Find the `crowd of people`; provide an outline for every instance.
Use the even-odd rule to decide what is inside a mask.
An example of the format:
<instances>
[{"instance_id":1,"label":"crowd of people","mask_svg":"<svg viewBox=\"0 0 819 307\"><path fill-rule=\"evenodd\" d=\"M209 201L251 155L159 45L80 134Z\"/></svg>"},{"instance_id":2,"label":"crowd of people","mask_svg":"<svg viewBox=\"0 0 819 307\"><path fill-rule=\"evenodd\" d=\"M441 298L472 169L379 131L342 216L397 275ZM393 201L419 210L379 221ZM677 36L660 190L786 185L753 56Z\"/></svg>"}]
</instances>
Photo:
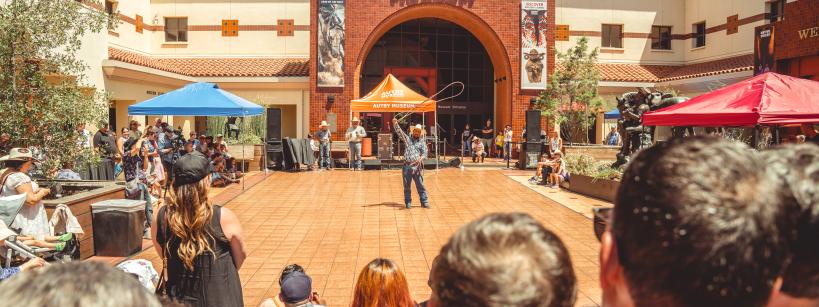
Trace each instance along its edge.
<instances>
[{"instance_id":1,"label":"crowd of people","mask_svg":"<svg viewBox=\"0 0 819 307\"><path fill-rule=\"evenodd\" d=\"M625 171L612 211L598 211L608 226L600 237L599 266L603 306L819 306L819 165L819 147L811 144L791 145L759 152L737 143L709 136L669 140L638 152ZM408 279L394 260L377 258L362 268L352 292L352 307L479 306L574 306L579 285L569 252L561 238L526 213L492 213L458 228L432 262L428 283L433 293L427 298L411 298ZM169 306L244 306L238 272L246 256L241 225L232 211L212 203L207 196L211 184L210 159L197 151L180 157L171 167L174 173L167 203L159 209L152 224L154 245L166 264L157 291ZM25 272L0 283L1 306L160 306L160 300L126 274L96 263L71 263ZM261 306L326 306L326 301L313 289L311 276L298 264L285 266L279 277L280 293L264 301Z\"/></svg>"}]
</instances>

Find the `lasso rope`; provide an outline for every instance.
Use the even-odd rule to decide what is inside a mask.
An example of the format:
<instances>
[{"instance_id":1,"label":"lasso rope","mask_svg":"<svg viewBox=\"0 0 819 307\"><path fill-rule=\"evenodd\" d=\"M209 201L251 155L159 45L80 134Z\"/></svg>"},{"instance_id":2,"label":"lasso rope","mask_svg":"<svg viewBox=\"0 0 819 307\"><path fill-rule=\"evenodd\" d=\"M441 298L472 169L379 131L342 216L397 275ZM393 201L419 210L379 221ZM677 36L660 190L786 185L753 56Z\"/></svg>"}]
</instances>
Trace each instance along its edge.
<instances>
[{"instance_id":1,"label":"lasso rope","mask_svg":"<svg viewBox=\"0 0 819 307\"><path fill-rule=\"evenodd\" d=\"M456 84L459 84L461 87L460 91L457 94L437 100L439 102L454 98L458 96L463 93L465 89L465 85L460 81L456 81L449 84L439 91L433 95L423 101L419 105L419 107L423 106L435 97L442 93L444 91ZM395 117L399 122L403 122L404 119L411 114L416 112L403 112L402 113L398 113Z\"/></svg>"}]
</instances>

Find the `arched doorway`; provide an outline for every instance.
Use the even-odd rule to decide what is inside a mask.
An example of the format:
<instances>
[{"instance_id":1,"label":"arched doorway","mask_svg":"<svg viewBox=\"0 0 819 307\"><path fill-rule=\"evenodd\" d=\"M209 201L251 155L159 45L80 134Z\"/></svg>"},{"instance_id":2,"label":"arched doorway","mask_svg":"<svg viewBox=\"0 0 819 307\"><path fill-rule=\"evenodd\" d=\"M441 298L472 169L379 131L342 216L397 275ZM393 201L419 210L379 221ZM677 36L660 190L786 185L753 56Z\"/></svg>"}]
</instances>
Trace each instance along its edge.
<instances>
[{"instance_id":1,"label":"arched doorway","mask_svg":"<svg viewBox=\"0 0 819 307\"><path fill-rule=\"evenodd\" d=\"M481 127L487 119L493 119L494 107L494 86L493 82L494 70L490 57L481 42L471 33L457 24L439 18L421 18L404 22L393 27L378 39L368 53L361 69L360 78L359 96L363 96L380 82L387 73L391 73L407 85L425 96L430 96L453 81L463 82L465 86L464 92L455 98L438 105L438 122L440 135L453 145L460 145L460 135L468 122L473 129ZM458 87L441 93L439 97L447 97L457 93ZM383 124L388 117L379 116L374 116L375 125ZM412 118L413 122L419 122L421 118ZM426 124L431 126L433 121L429 119Z\"/></svg>"}]
</instances>

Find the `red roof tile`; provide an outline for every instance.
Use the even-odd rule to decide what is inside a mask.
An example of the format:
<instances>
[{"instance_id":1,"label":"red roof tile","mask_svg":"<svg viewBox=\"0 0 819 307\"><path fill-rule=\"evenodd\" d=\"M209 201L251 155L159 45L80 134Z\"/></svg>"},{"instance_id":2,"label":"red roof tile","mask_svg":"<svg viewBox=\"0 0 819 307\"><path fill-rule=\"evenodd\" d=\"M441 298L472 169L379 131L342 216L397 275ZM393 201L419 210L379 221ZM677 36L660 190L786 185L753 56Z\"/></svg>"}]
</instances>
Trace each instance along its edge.
<instances>
[{"instance_id":1,"label":"red roof tile","mask_svg":"<svg viewBox=\"0 0 819 307\"><path fill-rule=\"evenodd\" d=\"M661 65L623 64L600 63L594 64L600 71L602 81L631 82L648 82L652 83L715 75L752 70L753 68L753 55L743 55L735 57L700 63L681 66ZM558 63L558 70L561 65Z\"/></svg>"},{"instance_id":2,"label":"red roof tile","mask_svg":"<svg viewBox=\"0 0 819 307\"><path fill-rule=\"evenodd\" d=\"M309 58L274 58L270 57L244 58L176 58L149 56L125 50L109 47L109 59L147 67L193 77L304 77L309 75Z\"/></svg>"}]
</instances>

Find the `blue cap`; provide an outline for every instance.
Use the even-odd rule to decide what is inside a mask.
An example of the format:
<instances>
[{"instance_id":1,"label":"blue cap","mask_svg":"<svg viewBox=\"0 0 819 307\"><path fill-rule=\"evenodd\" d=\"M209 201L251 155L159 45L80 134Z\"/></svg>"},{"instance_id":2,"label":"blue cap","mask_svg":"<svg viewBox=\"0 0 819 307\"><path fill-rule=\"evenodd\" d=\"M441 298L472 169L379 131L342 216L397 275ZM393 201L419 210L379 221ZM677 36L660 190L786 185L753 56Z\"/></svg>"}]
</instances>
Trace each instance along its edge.
<instances>
[{"instance_id":1,"label":"blue cap","mask_svg":"<svg viewBox=\"0 0 819 307\"><path fill-rule=\"evenodd\" d=\"M285 277L282 283L281 289L282 299L285 303L296 303L304 301L311 297L312 285L312 281L310 277L300 272L293 272Z\"/></svg>"}]
</instances>

